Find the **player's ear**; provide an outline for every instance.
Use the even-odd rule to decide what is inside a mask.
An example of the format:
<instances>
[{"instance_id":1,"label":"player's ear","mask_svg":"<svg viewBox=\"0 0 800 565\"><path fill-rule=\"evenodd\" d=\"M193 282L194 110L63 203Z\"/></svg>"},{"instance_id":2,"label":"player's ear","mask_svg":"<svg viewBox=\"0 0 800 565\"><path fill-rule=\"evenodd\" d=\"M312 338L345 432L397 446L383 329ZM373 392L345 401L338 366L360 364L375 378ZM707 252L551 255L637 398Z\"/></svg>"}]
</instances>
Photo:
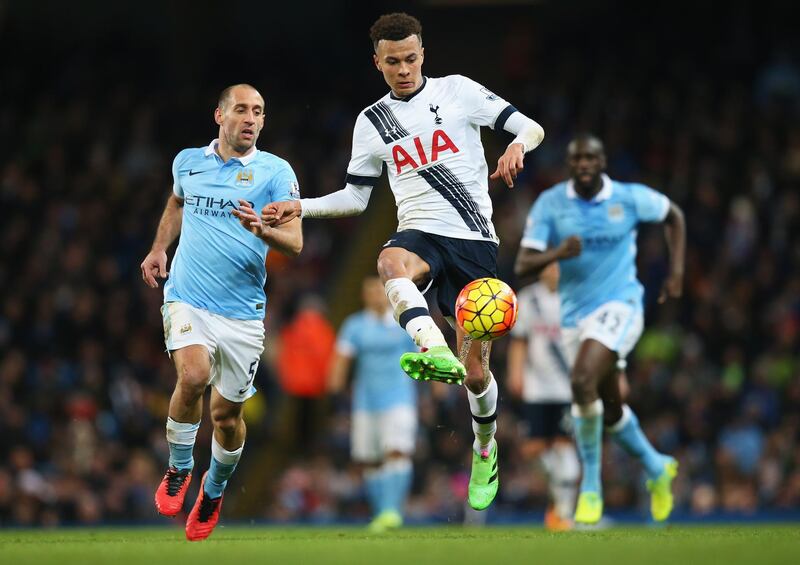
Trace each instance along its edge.
<instances>
[{"instance_id":1,"label":"player's ear","mask_svg":"<svg viewBox=\"0 0 800 565\"><path fill-rule=\"evenodd\" d=\"M223 122L222 109L218 107L215 110L214 115L214 119L216 124L221 126Z\"/></svg>"},{"instance_id":2,"label":"player's ear","mask_svg":"<svg viewBox=\"0 0 800 565\"><path fill-rule=\"evenodd\" d=\"M377 54L373 54L373 61L375 66L377 70L382 71Z\"/></svg>"}]
</instances>

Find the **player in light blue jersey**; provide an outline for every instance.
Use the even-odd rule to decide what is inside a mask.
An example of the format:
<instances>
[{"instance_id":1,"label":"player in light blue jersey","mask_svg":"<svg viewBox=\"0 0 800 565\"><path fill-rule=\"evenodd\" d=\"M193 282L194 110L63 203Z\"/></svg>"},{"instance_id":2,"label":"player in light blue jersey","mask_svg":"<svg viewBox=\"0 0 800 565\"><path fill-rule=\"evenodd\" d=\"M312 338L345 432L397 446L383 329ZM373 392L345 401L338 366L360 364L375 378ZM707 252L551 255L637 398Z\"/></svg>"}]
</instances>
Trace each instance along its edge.
<instances>
[{"instance_id":1,"label":"player in light blue jersey","mask_svg":"<svg viewBox=\"0 0 800 565\"><path fill-rule=\"evenodd\" d=\"M617 442L641 460L649 478L647 486L651 493L651 514L656 521L665 521L672 509L671 483L677 472L677 462L671 457L658 453L643 434L635 415L622 400L616 370L618 360L625 358L635 345L643 329L643 288L636 276L636 234L639 223L663 222L670 252L670 271L659 298L659 303L681 296L684 267L685 223L682 211L664 195L644 185L614 181L604 174L606 160L602 142L593 135L581 135L569 144L567 159L571 179L542 192L530 212L515 267L518 276L534 274L553 261L559 261L561 272L559 288L562 302L562 341L570 358L575 434L583 472L575 518L578 523L593 524L601 520L603 507L600 472L603 423Z\"/></svg>"},{"instance_id":2,"label":"player in light blue jersey","mask_svg":"<svg viewBox=\"0 0 800 565\"><path fill-rule=\"evenodd\" d=\"M163 316L166 346L177 368L177 384L170 401L166 432L170 454L169 467L155 495L156 509L165 516L175 516L182 509L194 462L192 453L202 414L202 398L207 385L212 385L210 409L213 426L210 469L203 475L199 496L187 519L186 536L191 541L206 539L218 521L224 489L242 454L246 431L242 415L243 402L255 393L253 381L263 349L266 275L265 260L270 247L293 256L303 248L300 220L273 227L265 226L253 209L261 209L267 202L300 198L296 175L286 161L254 147L264 124L264 99L254 87L241 83L223 90L213 117L219 128L219 136L206 147L185 149L173 161L173 188L160 221L152 248L141 265L142 277L151 288L158 288L157 278L167 278L167 248L181 235L164 290Z\"/></svg>"},{"instance_id":3,"label":"player in light blue jersey","mask_svg":"<svg viewBox=\"0 0 800 565\"><path fill-rule=\"evenodd\" d=\"M405 331L396 324L380 278L375 276L364 279L362 293L365 309L346 318L340 330L329 382L331 393L343 390L348 373L353 367L351 449L353 460L363 466L367 494L374 517L370 525L372 531L383 531L402 526L404 505L411 485L412 473L411 455L414 449L417 426L416 392L412 382L396 362L399 356L408 351L416 351L417 347Z\"/></svg>"}]
</instances>

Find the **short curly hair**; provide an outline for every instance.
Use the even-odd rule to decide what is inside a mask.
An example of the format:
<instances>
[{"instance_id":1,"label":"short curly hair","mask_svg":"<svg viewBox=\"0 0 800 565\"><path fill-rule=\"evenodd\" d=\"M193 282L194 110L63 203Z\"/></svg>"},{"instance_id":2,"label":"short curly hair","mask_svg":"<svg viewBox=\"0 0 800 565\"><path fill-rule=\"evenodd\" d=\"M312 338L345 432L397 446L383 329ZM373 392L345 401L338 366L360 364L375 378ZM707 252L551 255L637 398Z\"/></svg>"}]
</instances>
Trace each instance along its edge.
<instances>
[{"instance_id":1,"label":"short curly hair","mask_svg":"<svg viewBox=\"0 0 800 565\"><path fill-rule=\"evenodd\" d=\"M370 37L373 43L373 47L377 52L377 47L380 40L398 41L406 38L412 35L416 35L422 43L422 26L418 19L405 13L401 13L383 14L370 28Z\"/></svg>"}]
</instances>

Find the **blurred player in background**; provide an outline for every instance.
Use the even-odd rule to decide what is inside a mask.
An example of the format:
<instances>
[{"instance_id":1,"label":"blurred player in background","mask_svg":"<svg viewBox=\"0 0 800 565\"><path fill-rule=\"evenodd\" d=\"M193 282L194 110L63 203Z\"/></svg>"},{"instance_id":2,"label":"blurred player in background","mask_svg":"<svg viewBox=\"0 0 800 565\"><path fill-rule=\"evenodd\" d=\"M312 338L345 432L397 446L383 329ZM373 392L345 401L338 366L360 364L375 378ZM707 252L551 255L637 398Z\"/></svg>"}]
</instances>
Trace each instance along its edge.
<instances>
[{"instance_id":1,"label":"blurred player in background","mask_svg":"<svg viewBox=\"0 0 800 565\"><path fill-rule=\"evenodd\" d=\"M640 459L648 476L647 487L651 494L651 511L654 521L666 520L673 508L671 484L677 473L677 462L672 457L658 453L644 435L636 416L622 400L616 364L633 349L643 330L643 288L636 277L636 237L638 224L648 222L663 222L670 254L670 269L659 298L660 303L682 295L685 245L685 223L682 211L664 195L644 185L614 181L604 174L606 159L602 142L592 135L581 135L568 144L567 159L570 179L543 192L531 208L515 267L518 276L536 273L552 262L559 261L561 270L562 340L570 360L573 398L572 412L583 473L574 521L584 524L596 524L602 516L603 504L600 474L603 424L622 447Z\"/></svg>"},{"instance_id":2,"label":"blurred player in background","mask_svg":"<svg viewBox=\"0 0 800 565\"><path fill-rule=\"evenodd\" d=\"M416 389L396 362L403 353L417 349L412 340L395 322L380 277L372 276L365 279L362 286L362 295L365 309L346 318L340 330L329 381L330 391L336 393L343 391L350 369L354 368L352 391L351 451L353 460L364 467L364 479L368 498L374 517L370 525L372 531L383 531L401 526L403 522L403 511L412 481L412 456L415 444L417 425Z\"/></svg>"},{"instance_id":3,"label":"blurred player in background","mask_svg":"<svg viewBox=\"0 0 800 565\"><path fill-rule=\"evenodd\" d=\"M522 455L527 460L539 460L547 476L551 504L545 513L545 526L552 530L566 530L571 528L580 469L578 458L572 440L570 370L561 340L560 300L558 293L558 263L551 263L542 270L539 281L522 289L518 294L519 305L517 322L512 330L508 356L508 388L513 395L523 400L523 423L525 440L522 444Z\"/></svg>"},{"instance_id":4,"label":"blurred player in background","mask_svg":"<svg viewBox=\"0 0 800 565\"><path fill-rule=\"evenodd\" d=\"M177 384L170 401L166 432L170 453L169 466L154 496L158 513L174 517L182 508L194 465L192 453L201 418L204 390L211 383L212 456L208 472L202 476L200 492L186 522L186 536L191 541L208 538L218 520L225 487L241 456L247 431L242 416L243 403L256 392L253 382L263 348L266 274L265 260L270 247L295 256L302 249L302 233L299 219L274 228L264 225L254 210L271 201L300 198L297 180L289 163L273 155L256 149L255 145L264 123L264 101L258 90L242 83L222 91L214 115L220 134L207 147L182 150L173 161L173 189L160 221L152 248L141 264L142 277L151 288L158 288L157 278L167 278L167 249L180 234L179 242L164 289L163 315L166 347L177 369Z\"/></svg>"},{"instance_id":5,"label":"blurred player in background","mask_svg":"<svg viewBox=\"0 0 800 565\"><path fill-rule=\"evenodd\" d=\"M262 212L265 223L278 223L295 217L330 218L362 213L385 165L398 208L398 227L378 256L378 271L396 319L422 350L402 356L401 367L414 379L466 384L475 435L468 499L471 506L481 511L493 501L498 487L497 448L495 441L497 386L489 370L490 344L471 343L457 326L457 359L431 316L423 292L435 286L440 310L452 322L456 297L465 284L482 277L496 277L497 237L491 221L492 204L488 194L488 178L502 178L510 188L523 165L524 154L538 146L544 135L542 127L480 84L460 75L429 79L421 74L424 57L420 22L405 13L382 15L369 30L374 49L373 62L392 90L357 116L351 158L347 171L345 188L323 197L267 206ZM496 171L489 177L479 130L487 126L517 135L499 159Z\"/></svg>"}]
</instances>

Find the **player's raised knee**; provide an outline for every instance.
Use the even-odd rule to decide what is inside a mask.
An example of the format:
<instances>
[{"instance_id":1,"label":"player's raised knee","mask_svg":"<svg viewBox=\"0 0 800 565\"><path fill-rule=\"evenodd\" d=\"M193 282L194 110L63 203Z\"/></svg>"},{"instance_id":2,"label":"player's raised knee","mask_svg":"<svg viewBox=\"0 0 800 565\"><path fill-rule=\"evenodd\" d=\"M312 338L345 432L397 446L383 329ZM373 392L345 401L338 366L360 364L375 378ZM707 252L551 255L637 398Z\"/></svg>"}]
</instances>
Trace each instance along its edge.
<instances>
[{"instance_id":1,"label":"player's raised knee","mask_svg":"<svg viewBox=\"0 0 800 565\"><path fill-rule=\"evenodd\" d=\"M212 411L212 420L214 428L217 429L226 436L235 434L240 422L240 415L232 414L228 411L218 411L216 412Z\"/></svg>"}]
</instances>

